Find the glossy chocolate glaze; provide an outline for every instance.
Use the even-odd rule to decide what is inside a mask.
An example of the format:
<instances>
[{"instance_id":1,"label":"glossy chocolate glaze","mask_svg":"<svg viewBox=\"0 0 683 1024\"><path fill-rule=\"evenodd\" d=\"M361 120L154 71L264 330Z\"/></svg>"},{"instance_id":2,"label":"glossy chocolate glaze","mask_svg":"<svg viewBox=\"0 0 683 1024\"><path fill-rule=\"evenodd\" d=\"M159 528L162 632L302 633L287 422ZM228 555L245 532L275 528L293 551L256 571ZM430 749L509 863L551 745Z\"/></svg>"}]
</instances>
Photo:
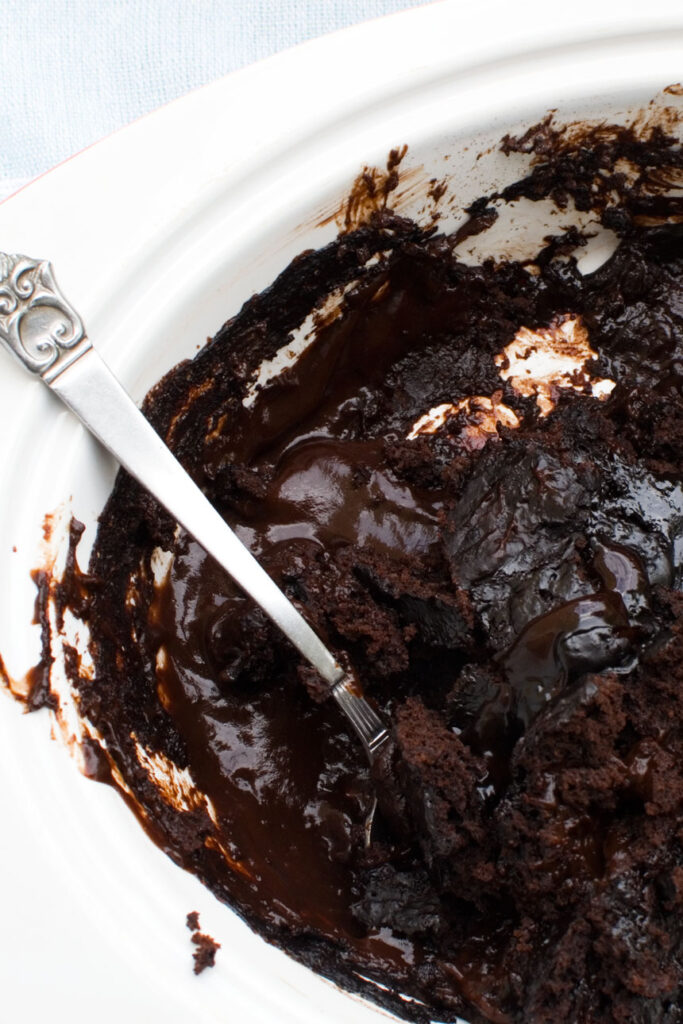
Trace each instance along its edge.
<instances>
[{"instance_id":1,"label":"glossy chocolate glaze","mask_svg":"<svg viewBox=\"0 0 683 1024\"><path fill-rule=\"evenodd\" d=\"M251 300L194 361L173 371L148 399L146 411L229 522L332 646L346 653L393 729L393 743L372 780L361 751L316 681L277 632L200 549L122 474L100 523L88 616L97 678L80 684L81 711L99 728L144 825L158 843L266 936L311 966L414 1020L558 1021L681 1021L681 843L683 664L683 229L657 207L658 223L637 224L642 203L636 189L622 198L621 246L605 266L585 278L557 239L530 269L514 262L465 267L453 251L458 238L441 236L384 212L324 250L302 255L266 293ZM501 376L495 359L521 328L547 327L569 313L582 319L598 357L592 375L617 381L611 396L600 402L584 388L557 391L548 417ZM577 189L587 187L586 153L544 125L517 147L543 146L536 169L508 195L568 193L567 155L575 162ZM456 413L432 434L407 435L429 408L496 393L521 423L468 444L467 412ZM337 317L327 318L298 362L244 401L258 365L288 343L291 331L335 288L348 287ZM627 152L647 165L678 166L678 147L664 136L640 140L616 130L603 165ZM378 786L382 813L366 850L363 825ZM174 552L169 573L154 584L153 548ZM495 219L485 197L460 239ZM617 215L597 192L596 207L614 227Z\"/></svg>"}]
</instances>

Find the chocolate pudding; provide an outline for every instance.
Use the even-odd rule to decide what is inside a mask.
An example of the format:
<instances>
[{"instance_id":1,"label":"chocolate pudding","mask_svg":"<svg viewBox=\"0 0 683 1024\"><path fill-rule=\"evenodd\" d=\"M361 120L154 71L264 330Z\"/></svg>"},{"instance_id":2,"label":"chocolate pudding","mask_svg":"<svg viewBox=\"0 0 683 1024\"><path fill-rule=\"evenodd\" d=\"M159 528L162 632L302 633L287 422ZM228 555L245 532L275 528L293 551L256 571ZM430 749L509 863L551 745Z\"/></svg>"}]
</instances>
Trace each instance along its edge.
<instances>
[{"instance_id":1,"label":"chocolate pudding","mask_svg":"<svg viewBox=\"0 0 683 1024\"><path fill-rule=\"evenodd\" d=\"M90 625L95 678L77 680L81 710L106 744L106 762L153 839L263 935L305 964L408 1019L531 1024L674 1024L683 1020L683 244L680 144L659 127L556 129L549 118L503 148L531 155L527 177L474 204L456 235L392 214L390 188L360 227L350 223L333 243L297 258L265 292L252 298L196 357L173 370L147 398L145 412L208 497L333 650L349 658L367 695L391 726L392 740L372 774L361 749L319 681L263 614L125 473L120 473L102 518L80 605ZM459 245L492 225L504 204L523 198L589 211L619 238L615 253L593 273L581 274L577 261L587 237L571 227L548 239L533 261L462 262ZM260 367L291 343L292 333L318 309L316 334L293 365L254 384ZM380 804L367 842L366 822L377 793ZM324 303L341 294L332 316Z\"/></svg>"}]
</instances>

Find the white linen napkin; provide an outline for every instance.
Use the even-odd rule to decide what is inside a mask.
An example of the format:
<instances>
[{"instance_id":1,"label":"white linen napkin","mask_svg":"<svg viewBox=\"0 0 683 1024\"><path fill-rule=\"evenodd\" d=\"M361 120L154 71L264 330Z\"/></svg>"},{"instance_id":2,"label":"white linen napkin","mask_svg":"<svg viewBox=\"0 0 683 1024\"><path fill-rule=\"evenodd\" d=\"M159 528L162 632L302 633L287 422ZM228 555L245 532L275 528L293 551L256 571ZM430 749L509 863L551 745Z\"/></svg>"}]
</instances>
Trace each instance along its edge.
<instances>
[{"instance_id":1,"label":"white linen napkin","mask_svg":"<svg viewBox=\"0 0 683 1024\"><path fill-rule=\"evenodd\" d=\"M413 0L131 0L0 0L2 13L0 39L0 199L60 161L126 123L185 92L244 65L309 38L370 18L417 5Z\"/></svg>"}]
</instances>

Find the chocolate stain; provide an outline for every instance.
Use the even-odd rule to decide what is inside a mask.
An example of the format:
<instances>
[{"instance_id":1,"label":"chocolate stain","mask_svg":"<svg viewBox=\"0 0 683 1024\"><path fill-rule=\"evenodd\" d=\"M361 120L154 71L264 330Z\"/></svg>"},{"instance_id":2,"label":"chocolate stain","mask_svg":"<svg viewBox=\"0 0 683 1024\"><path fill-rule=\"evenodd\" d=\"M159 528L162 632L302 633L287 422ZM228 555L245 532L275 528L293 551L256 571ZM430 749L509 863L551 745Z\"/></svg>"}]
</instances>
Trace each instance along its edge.
<instances>
[{"instance_id":1,"label":"chocolate stain","mask_svg":"<svg viewBox=\"0 0 683 1024\"><path fill-rule=\"evenodd\" d=\"M48 570L32 570L31 577L37 591L34 603L33 624L40 626L40 657L37 663L33 666L20 678L15 678L10 675L0 654L0 682L14 698L22 703L27 711L35 711L45 706L54 710L58 705L55 696L51 690L51 670L54 660L51 648L51 630L48 611L51 578Z\"/></svg>"},{"instance_id":2,"label":"chocolate stain","mask_svg":"<svg viewBox=\"0 0 683 1024\"><path fill-rule=\"evenodd\" d=\"M436 209L447 189L446 183L433 178L428 178L422 165L403 167L402 163L408 151L408 145L390 150L385 168L366 166L355 179L349 191L337 206L329 212L325 212L317 221L318 227L334 223L340 234L347 234L373 222L378 216L389 209L396 213L414 205L417 200L424 197L428 202L423 214L428 226L435 224L440 215Z\"/></svg>"}]
</instances>

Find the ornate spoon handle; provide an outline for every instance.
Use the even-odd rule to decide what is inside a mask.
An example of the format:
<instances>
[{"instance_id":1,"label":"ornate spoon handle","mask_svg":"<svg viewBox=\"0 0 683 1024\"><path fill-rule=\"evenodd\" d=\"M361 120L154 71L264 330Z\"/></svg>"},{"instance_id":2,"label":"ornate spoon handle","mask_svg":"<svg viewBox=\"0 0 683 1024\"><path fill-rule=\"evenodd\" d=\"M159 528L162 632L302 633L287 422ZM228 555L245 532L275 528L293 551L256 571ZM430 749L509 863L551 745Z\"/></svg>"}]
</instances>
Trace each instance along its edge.
<instances>
[{"instance_id":1,"label":"ornate spoon handle","mask_svg":"<svg viewBox=\"0 0 683 1024\"><path fill-rule=\"evenodd\" d=\"M388 736L385 727L341 665L250 552L245 547L178 462L87 339L81 318L58 290L50 262L0 253L0 340L23 366L51 388L129 473L139 481L261 607L332 688L335 699L360 738L370 759Z\"/></svg>"}]
</instances>

